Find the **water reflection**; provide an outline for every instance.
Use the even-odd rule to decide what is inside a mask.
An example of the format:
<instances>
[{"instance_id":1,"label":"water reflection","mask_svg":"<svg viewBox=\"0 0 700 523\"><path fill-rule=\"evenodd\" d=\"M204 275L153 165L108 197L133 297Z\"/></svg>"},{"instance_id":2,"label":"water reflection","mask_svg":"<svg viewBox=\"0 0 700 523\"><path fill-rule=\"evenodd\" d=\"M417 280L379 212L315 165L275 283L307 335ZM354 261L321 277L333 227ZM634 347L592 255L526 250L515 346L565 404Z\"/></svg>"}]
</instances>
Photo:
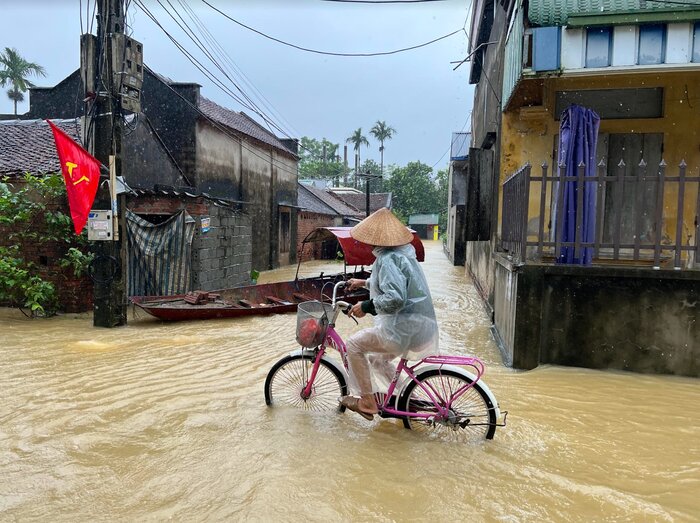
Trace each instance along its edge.
<instances>
[{"instance_id":1,"label":"water reflection","mask_svg":"<svg viewBox=\"0 0 700 523\"><path fill-rule=\"evenodd\" d=\"M536 521L609 520L692 521L700 511L700 423L696 414L700 398L700 384L697 380L552 367L522 373L503 367L479 299L460 268L450 267L437 243L428 242L426 269L440 319L442 348L477 355L489 363L485 379L509 414L509 425L490 442L460 445L417 436L393 421L368 422L354 415L331 416L265 407L262 386L270 365L294 346L294 315L166 324L141 315L119 330L94 329L88 315L72 315L34 322L11 310L0 310L2 337L0 364L0 520L215 520L408 521L415 520ZM341 265L316 262L304 265L306 275L343 269ZM260 282L293 277L292 267L263 274ZM338 327L345 336L359 327L347 321Z\"/></svg>"}]
</instances>

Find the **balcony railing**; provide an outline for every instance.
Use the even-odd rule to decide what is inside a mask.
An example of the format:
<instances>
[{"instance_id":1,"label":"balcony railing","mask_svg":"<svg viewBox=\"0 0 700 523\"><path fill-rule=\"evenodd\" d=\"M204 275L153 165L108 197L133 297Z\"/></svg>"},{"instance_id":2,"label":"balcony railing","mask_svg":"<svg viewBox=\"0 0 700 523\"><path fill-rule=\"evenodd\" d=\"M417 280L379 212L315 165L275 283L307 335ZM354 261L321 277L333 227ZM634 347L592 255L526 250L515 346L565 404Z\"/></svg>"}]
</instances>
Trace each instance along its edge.
<instances>
[{"instance_id":1,"label":"balcony railing","mask_svg":"<svg viewBox=\"0 0 700 523\"><path fill-rule=\"evenodd\" d=\"M563 164L558 167L559 176L549 176L547 163L541 165L541 176L532 176L532 166L527 164L503 182L503 210L501 220L501 249L511 255L516 262L556 260L564 247L574 248L575 259L581 259L582 249L591 248L594 264L651 265L655 268L665 266L677 269L695 267L699 252L698 238L700 234L700 176L687 176L688 166L682 161L677 168L677 175L667 176L668 165L663 161L652 171L643 160L632 169L622 161L610 169L602 161L597 167L595 176L584 176L585 165L579 164L576 176L566 176ZM596 195L594 241L583 241L582 225L584 219L583 190L576 191L575 234L573 241L563 241L564 206L554 202L563 202L565 183L576 183L578 188L592 187Z\"/></svg>"}]
</instances>

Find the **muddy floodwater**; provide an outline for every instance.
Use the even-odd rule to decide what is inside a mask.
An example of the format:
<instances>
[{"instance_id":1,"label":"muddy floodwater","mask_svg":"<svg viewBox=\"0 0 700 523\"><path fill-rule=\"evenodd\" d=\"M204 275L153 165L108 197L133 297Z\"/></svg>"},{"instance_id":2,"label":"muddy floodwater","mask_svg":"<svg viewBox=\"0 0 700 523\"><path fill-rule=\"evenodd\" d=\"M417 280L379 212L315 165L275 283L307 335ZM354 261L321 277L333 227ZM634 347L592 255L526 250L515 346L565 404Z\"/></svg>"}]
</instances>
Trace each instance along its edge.
<instances>
[{"instance_id":1,"label":"muddy floodwater","mask_svg":"<svg viewBox=\"0 0 700 523\"><path fill-rule=\"evenodd\" d=\"M419 436L393 421L366 421L355 414L322 414L265 407L263 385L267 371L276 360L294 348L295 314L167 324L129 311L129 326L109 330L93 328L90 315L70 315L44 320L27 320L17 311L0 308L0 521L419 521L698 521L700 510L700 380L546 366L524 373L504 367L476 291L464 274L464 267L451 267L437 242L427 242L426 270L439 318L443 351L482 357L488 367L484 378L508 415L508 426L497 430L494 440L462 445ZM342 265L314 262L302 265L302 275L342 270ZM264 273L261 281L293 278L295 267ZM344 335L358 328L341 318L337 329Z\"/></svg>"}]
</instances>

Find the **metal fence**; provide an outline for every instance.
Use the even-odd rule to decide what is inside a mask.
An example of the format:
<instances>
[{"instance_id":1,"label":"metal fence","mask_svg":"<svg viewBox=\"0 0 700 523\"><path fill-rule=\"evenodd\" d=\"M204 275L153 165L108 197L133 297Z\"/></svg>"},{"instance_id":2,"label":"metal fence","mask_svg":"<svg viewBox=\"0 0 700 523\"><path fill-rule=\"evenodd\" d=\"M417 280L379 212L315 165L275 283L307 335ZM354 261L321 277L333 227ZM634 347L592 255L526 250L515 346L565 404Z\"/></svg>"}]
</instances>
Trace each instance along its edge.
<instances>
[{"instance_id":1,"label":"metal fence","mask_svg":"<svg viewBox=\"0 0 700 523\"><path fill-rule=\"evenodd\" d=\"M694 268L698 255L698 237L700 233L700 176L687 176L688 166L681 161L675 176L667 176L668 165L663 161L653 170L642 160L637 166L628 166L622 161L609 168L603 161L598 164L595 176L585 176L585 164L579 164L576 176L565 176L565 165L558 165L558 175L548 175L549 167L545 162L541 167L542 176L533 176L531 164L527 164L503 182L503 210L501 216L501 249L510 254L519 262L556 260L564 247L575 248L575 258L580 259L583 248L593 249L593 263L636 265L671 266L676 269ZM564 206L556 203L563 201L564 189L567 182L574 182L579 189L588 183L596 193L595 218L595 242L582 241L583 205L584 190L576 190L575 241L562 242L563 232Z\"/></svg>"}]
</instances>

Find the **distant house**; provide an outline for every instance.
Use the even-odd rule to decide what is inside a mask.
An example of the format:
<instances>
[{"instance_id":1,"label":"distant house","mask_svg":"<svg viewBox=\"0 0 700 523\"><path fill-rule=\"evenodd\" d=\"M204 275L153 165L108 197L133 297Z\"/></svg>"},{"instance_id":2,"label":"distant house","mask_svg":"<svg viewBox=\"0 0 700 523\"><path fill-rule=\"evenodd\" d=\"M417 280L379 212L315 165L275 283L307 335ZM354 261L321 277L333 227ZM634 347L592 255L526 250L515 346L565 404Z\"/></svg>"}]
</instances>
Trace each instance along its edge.
<instances>
[{"instance_id":1,"label":"distant house","mask_svg":"<svg viewBox=\"0 0 700 523\"><path fill-rule=\"evenodd\" d=\"M439 214L435 213L431 214L414 214L409 216L408 223L409 227L416 231L416 232L421 238L429 240L437 240L439 219Z\"/></svg>"},{"instance_id":2,"label":"distant house","mask_svg":"<svg viewBox=\"0 0 700 523\"><path fill-rule=\"evenodd\" d=\"M359 210L355 217L364 218L367 214L367 208L366 193L356 189L345 187L334 187L329 189L333 193L344 202ZM370 205L369 214L384 207L392 209L392 193L370 193Z\"/></svg>"},{"instance_id":3,"label":"distant house","mask_svg":"<svg viewBox=\"0 0 700 523\"><path fill-rule=\"evenodd\" d=\"M298 235L297 242L300 248L299 257L300 261L306 261L311 259L332 258L336 256L335 246L316 243L303 244L303 239L311 232L318 227L339 226L345 226L352 225L358 222L357 215L359 211L353 207L349 206L330 191L299 183L298 188Z\"/></svg>"}]
</instances>

